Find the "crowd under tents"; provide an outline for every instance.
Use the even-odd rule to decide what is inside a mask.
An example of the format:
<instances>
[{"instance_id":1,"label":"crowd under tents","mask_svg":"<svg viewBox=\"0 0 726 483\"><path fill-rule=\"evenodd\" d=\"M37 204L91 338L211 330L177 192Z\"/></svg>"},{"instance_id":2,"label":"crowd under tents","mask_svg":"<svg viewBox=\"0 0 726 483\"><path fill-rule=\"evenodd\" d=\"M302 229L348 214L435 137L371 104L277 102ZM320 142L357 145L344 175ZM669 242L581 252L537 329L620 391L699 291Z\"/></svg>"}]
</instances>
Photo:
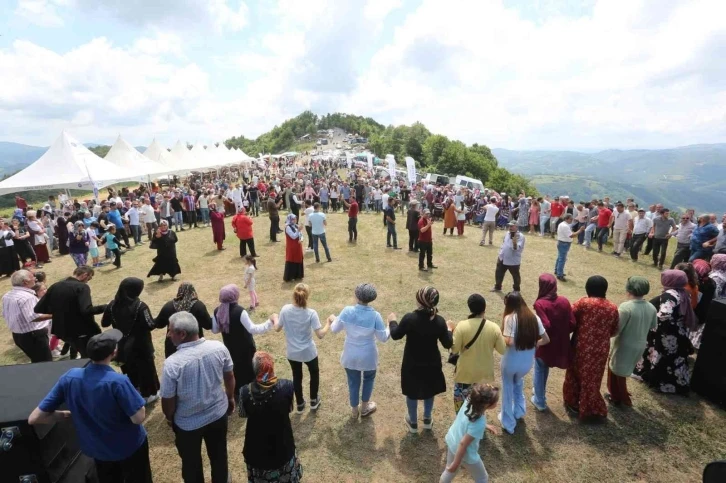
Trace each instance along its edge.
<instances>
[{"instance_id":1,"label":"crowd under tents","mask_svg":"<svg viewBox=\"0 0 726 483\"><path fill-rule=\"evenodd\" d=\"M251 165L255 160L240 150L227 148L224 144L211 145L207 148L198 142L191 151L180 141L169 151L154 139L147 149L141 153L119 136L105 158L99 157L64 131L39 159L18 173L0 182L0 195L25 191L59 189L75 189L92 190L127 181L149 182L164 175L189 175L193 172L210 172L230 166Z\"/></svg>"}]
</instances>

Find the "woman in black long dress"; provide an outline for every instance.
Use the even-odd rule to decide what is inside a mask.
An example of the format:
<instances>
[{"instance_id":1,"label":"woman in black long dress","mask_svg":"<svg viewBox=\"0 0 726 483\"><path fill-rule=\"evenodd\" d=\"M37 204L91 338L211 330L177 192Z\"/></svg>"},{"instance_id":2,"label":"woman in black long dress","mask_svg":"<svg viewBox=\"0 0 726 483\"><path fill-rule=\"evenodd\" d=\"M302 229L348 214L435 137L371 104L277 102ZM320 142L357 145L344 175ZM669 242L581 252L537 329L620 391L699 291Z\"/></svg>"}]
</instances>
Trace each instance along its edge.
<instances>
[{"instance_id":1,"label":"woman in black long dress","mask_svg":"<svg viewBox=\"0 0 726 483\"><path fill-rule=\"evenodd\" d=\"M36 260L36 256L31 243L30 242L30 234L20 222L19 218L13 218L12 223L12 228L15 233L14 244L17 253L20 259L21 265L25 265L28 260L35 262Z\"/></svg>"},{"instance_id":2,"label":"woman in black long dress","mask_svg":"<svg viewBox=\"0 0 726 483\"><path fill-rule=\"evenodd\" d=\"M168 334L169 319L172 315L183 310L190 313L197 319L199 326L199 338L204 337L204 329L208 330L212 330L212 319L204 303L200 300L193 285L188 282L183 282L179 285L176 297L163 305L161 310L155 320L155 324L156 328L162 328L167 327ZM169 337L165 337L165 358L169 357L177 351L176 347Z\"/></svg>"},{"instance_id":3,"label":"woman in black long dress","mask_svg":"<svg viewBox=\"0 0 726 483\"><path fill-rule=\"evenodd\" d=\"M219 298L220 304L214 311L212 333L222 333L223 342L229 351L234 365L235 385L235 398L239 393L239 388L253 381L255 377L252 365L252 359L256 351L256 347L253 334L264 334L273 328L273 323L270 319L261 324L254 324L243 307L238 304L239 296L239 288L232 283L221 288Z\"/></svg>"},{"instance_id":4,"label":"woman in black long dress","mask_svg":"<svg viewBox=\"0 0 726 483\"><path fill-rule=\"evenodd\" d=\"M20 269L19 259L14 244L15 233L5 219L0 219L0 275L9 275Z\"/></svg>"},{"instance_id":5,"label":"woman in black long dress","mask_svg":"<svg viewBox=\"0 0 726 483\"><path fill-rule=\"evenodd\" d=\"M438 341L447 350L453 345L453 323L445 321L438 313L436 307L439 302L439 293L434 287L424 287L417 292L416 297L419 308L403 316L399 324L395 320L395 313L389 316L390 337L396 341L406 336L406 341L401 369L401 384L402 392L406 397L408 412L404 420L412 433L418 432L417 414L418 400L424 400L423 429L432 429L432 413L435 395L446 391L445 378L442 369L441 356L437 343Z\"/></svg>"},{"instance_id":6,"label":"woman in black long dress","mask_svg":"<svg viewBox=\"0 0 726 483\"><path fill-rule=\"evenodd\" d=\"M154 321L146 304L139 299L144 287L144 282L140 279L133 277L122 279L114 299L107 305L102 317L101 326L106 327L110 326L121 331L125 335L118 345L118 354L116 360L121 366L122 372L128 376L131 382L148 404L156 401L159 397L158 393L160 386L154 362L154 348L150 332L155 328Z\"/></svg>"},{"instance_id":7,"label":"woman in black long dress","mask_svg":"<svg viewBox=\"0 0 726 483\"><path fill-rule=\"evenodd\" d=\"M176 255L176 244L178 240L174 231L170 230L166 220L161 220L159 226L154 235L149 248L157 250L157 256L153 259L154 264L147 276L147 278L157 274L159 277L158 281L162 281L165 274L169 274L174 281L176 276L182 272Z\"/></svg>"},{"instance_id":8,"label":"woman in black long dress","mask_svg":"<svg viewBox=\"0 0 726 483\"><path fill-rule=\"evenodd\" d=\"M69 254L69 249L67 244L69 236L67 225L69 216L70 218L70 213L66 212L62 215L64 216L59 216L56 220L56 225L55 229L57 238L58 236L59 246L59 251L60 255L65 255Z\"/></svg>"},{"instance_id":9,"label":"woman in black long dress","mask_svg":"<svg viewBox=\"0 0 726 483\"><path fill-rule=\"evenodd\" d=\"M299 483L303 475L303 468L296 454L295 442L289 415L293 408L293 400L294 390L292 381L275 377L274 359L268 352L260 351L255 354L252 363L254 375L253 382L241 387L239 406L239 415L247 420L243 453L247 469L248 481L261 482L278 482Z\"/></svg>"}]
</instances>

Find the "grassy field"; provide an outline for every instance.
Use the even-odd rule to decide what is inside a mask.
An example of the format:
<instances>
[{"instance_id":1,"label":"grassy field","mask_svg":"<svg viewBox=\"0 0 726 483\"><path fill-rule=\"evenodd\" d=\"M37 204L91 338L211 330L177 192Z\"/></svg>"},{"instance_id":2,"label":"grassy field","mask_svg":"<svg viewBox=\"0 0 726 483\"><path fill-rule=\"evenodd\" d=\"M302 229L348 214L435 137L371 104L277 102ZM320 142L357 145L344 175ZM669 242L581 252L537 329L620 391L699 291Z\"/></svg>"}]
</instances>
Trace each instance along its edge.
<instances>
[{"instance_id":1,"label":"grassy field","mask_svg":"<svg viewBox=\"0 0 726 483\"><path fill-rule=\"evenodd\" d=\"M570 417L562 405L563 370L552 370L548 386L550 412L538 413L530 408L513 435L488 436L479 449L493 482L696 482L705 464L726 454L726 414L693 394L688 398L656 394L634 380L629 382L635 405L632 409L612 409L606 423L585 425ZM365 482L376 481L436 482L445 462L444 436L453 418L451 365L445 367L449 391L436 397L433 431L409 435L403 421L405 403L400 391L400 366L404 342L379 343L380 365L373 397L380 409L370 419L350 421L346 377L339 362L344 336L331 333L317 343L320 355L322 408L315 414L291 415L298 452L305 469L305 481ZM459 321L467 316L466 298L473 292L484 293L488 301L488 319L501 322L503 306L501 296L489 294L493 281L497 247L504 233L498 232L495 247L479 247L480 230L468 226L463 238L441 236L442 224L434 225L434 263L440 267L432 273L418 272L416 258L404 250L396 252L385 249L385 234L379 215L361 214L358 245L347 244L346 215L329 215L328 236L334 263L315 264L312 253L306 254L306 282L312 287L311 305L322 319L353 302L353 289L360 281L375 283L379 296L373 305L385 317L392 311L400 316L415 308L414 292L424 285L434 285L441 293L440 311L445 318ZM193 283L210 310L215 307L219 288L228 283L242 284L243 265L238 255L237 240L228 228L227 251L215 251L210 228L180 232L178 248L183 275L179 278ZM560 285L560 292L573 302L584 295L584 283L589 275L602 274L610 281L609 298L618 304L625 299L624 286L627 277L637 272L650 278L654 292L659 289L659 273L644 261L637 264L574 246L567 265L568 282ZM260 323L291 299L292 284L283 283L284 243L272 244L267 241L268 219L255 219L255 232L259 255L258 289L261 305L251 318ZM159 404L150 407L145 424L149 434L155 482L180 482L180 463L171 432L164 421ZM95 304L111 300L121 279L128 276L144 277L152 263L153 251L146 245L124 254L120 271L107 266L99 270L91 283ZM522 292L530 306L536 296L538 274L552 271L557 251L552 240L529 236L525 245ZM234 416L229 427L229 456L233 482L247 481L242 452L245 422ZM291 378L283 335L271 333L256 337L258 348L275 354L278 376ZM157 282L149 278L142 298L155 313L176 294L178 282ZM24 363L26 359L14 345L5 324L0 324L0 364ZM45 267L51 283L70 274L74 266L70 257L61 257ZM163 364L163 330L153 332L159 374ZM531 373L525 384L527 398L532 392ZM8 279L1 279L0 288L4 294L10 286ZM496 423L496 410L488 413L489 421ZM511 278L505 278L505 289L511 286ZM398 238L407 240L407 233L401 231ZM240 303L249 303L245 291ZM465 472L456 481L468 481Z\"/></svg>"}]
</instances>

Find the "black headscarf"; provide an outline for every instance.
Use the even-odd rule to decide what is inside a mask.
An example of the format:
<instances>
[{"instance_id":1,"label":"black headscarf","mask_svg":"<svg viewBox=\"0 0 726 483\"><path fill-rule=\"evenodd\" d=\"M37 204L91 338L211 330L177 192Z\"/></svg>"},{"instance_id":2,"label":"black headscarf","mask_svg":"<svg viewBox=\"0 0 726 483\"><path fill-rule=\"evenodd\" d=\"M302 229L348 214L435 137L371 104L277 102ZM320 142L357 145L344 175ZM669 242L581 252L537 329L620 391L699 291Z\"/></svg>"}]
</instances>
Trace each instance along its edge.
<instances>
[{"instance_id":1,"label":"black headscarf","mask_svg":"<svg viewBox=\"0 0 726 483\"><path fill-rule=\"evenodd\" d=\"M585 287L588 297L606 298L606 294L608 287L608 282L604 277L597 275L588 278Z\"/></svg>"},{"instance_id":2,"label":"black headscarf","mask_svg":"<svg viewBox=\"0 0 726 483\"><path fill-rule=\"evenodd\" d=\"M141 303L139 297L143 290L144 286L144 281L138 278L133 277L129 277L122 280L120 284L114 299L109 305L114 321L114 328L121 330L124 334L128 334L135 321L139 307Z\"/></svg>"}]
</instances>

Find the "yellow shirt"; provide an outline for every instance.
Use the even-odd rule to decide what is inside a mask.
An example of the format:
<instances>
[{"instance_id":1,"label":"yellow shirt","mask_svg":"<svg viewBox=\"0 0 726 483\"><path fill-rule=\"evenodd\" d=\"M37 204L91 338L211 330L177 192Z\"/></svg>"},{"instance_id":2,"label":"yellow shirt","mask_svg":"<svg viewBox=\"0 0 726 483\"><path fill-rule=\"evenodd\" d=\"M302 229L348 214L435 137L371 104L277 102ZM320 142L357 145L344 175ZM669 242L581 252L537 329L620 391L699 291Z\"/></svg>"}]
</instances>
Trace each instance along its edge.
<instances>
[{"instance_id":1,"label":"yellow shirt","mask_svg":"<svg viewBox=\"0 0 726 483\"><path fill-rule=\"evenodd\" d=\"M458 383L469 384L485 382L494 382L494 365L493 352L495 348L502 356L507 348L500 327L496 323L486 320L479 337L469 349L464 350L464 346L472 340L482 320L478 319L468 319L460 322L456 325L453 335L453 341L452 352L460 354L455 373L454 381Z\"/></svg>"}]
</instances>

